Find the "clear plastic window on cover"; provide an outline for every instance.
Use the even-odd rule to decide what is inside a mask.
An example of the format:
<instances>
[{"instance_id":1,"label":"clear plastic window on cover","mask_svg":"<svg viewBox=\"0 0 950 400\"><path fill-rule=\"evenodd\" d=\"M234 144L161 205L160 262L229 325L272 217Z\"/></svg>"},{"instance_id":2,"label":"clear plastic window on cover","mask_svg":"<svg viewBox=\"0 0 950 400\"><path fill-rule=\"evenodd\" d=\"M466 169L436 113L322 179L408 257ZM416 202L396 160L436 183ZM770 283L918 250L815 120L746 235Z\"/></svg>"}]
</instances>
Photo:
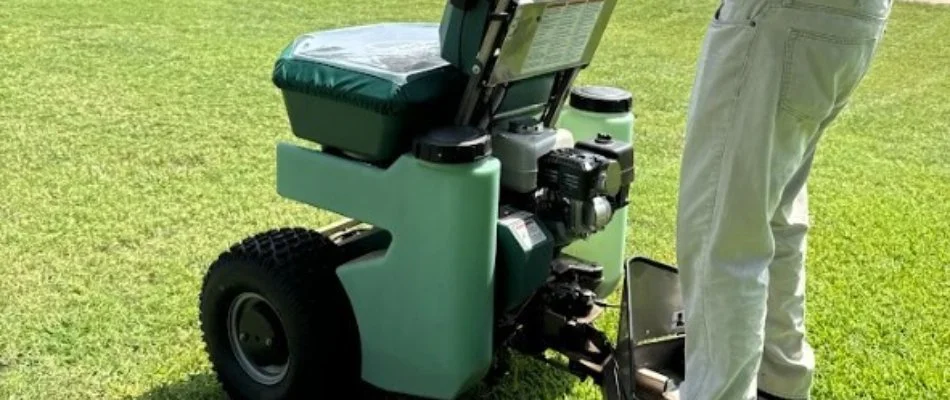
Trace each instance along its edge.
<instances>
[{"instance_id":1,"label":"clear plastic window on cover","mask_svg":"<svg viewBox=\"0 0 950 400\"><path fill-rule=\"evenodd\" d=\"M398 83L405 83L412 76L449 65L441 56L439 31L437 24L423 23L392 23L331 30L304 35L295 41L292 51L292 58L306 60L360 72Z\"/></svg>"}]
</instances>

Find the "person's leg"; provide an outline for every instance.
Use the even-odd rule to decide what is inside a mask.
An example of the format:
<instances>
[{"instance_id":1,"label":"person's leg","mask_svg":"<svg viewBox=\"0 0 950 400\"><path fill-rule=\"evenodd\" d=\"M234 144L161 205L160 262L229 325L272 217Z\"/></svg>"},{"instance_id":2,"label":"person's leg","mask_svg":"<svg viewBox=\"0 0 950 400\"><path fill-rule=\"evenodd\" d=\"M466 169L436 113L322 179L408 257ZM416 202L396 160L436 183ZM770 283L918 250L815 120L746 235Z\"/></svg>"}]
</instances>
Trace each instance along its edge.
<instances>
[{"instance_id":1,"label":"person's leg","mask_svg":"<svg viewBox=\"0 0 950 400\"><path fill-rule=\"evenodd\" d=\"M754 399L758 388L760 367L765 347L769 347L768 366L763 369L765 386L786 395L804 394L798 387L810 385L812 370L800 320L804 310L803 269L790 268L778 271L772 297L769 293L770 268L776 255L782 263L796 265L796 248L804 248L804 242L796 244L796 223L787 231L777 232L780 243L776 244L772 224L781 204L796 204L792 201L781 202L783 196L805 202L803 191L789 190L811 158L810 152L824 123L846 99L866 69L880 23L843 15L827 16L813 7L785 7L793 2L755 1L727 2L720 17L710 25L704 44L690 105L682 163L677 221L677 256L686 311L686 375L679 395L686 400L724 399L729 400ZM775 313L771 315L769 341L766 345L767 306L770 296ZM807 213L807 207L788 207L791 213ZM794 381L789 388L778 383ZM797 374L786 369L805 371Z\"/></svg>"},{"instance_id":2,"label":"person's leg","mask_svg":"<svg viewBox=\"0 0 950 400\"><path fill-rule=\"evenodd\" d=\"M808 206L807 181L814 156L814 149L812 145L805 161L784 192L780 206L772 220L772 230L776 246L774 259L769 269L770 277L764 351L758 382L759 391L789 399L807 399L812 385L815 366L814 353L806 339L805 322L805 263L808 231L810 224Z\"/></svg>"},{"instance_id":3,"label":"person's leg","mask_svg":"<svg viewBox=\"0 0 950 400\"><path fill-rule=\"evenodd\" d=\"M769 269L770 274L764 349L758 381L759 392L785 399L805 399L809 397L814 378L815 364L815 354L807 340L805 323L806 301L806 276L807 236L810 226L807 185L820 139L844 107L839 105L818 128L816 134L809 140L801 165L785 187L779 206L770 222L775 244L775 253Z\"/></svg>"},{"instance_id":4,"label":"person's leg","mask_svg":"<svg viewBox=\"0 0 950 400\"><path fill-rule=\"evenodd\" d=\"M865 8L831 10L825 15L834 16L849 13L867 13L866 18L842 19L827 31L815 30L821 37L801 38L790 48L789 58L801 57L798 65L791 69L799 86L795 91L786 91L781 100L794 118L793 122L803 126L815 124L814 134L810 135L801 165L786 185L778 208L771 221L772 231L776 247L773 261L769 268L770 282L763 357L759 372L758 385L761 393L784 399L808 399L813 385L816 364L814 351L807 340L805 319L806 307L806 276L807 236L810 225L807 182L812 169L816 149L821 138L843 110L867 72L880 41L883 30L882 19L887 17L886 0L881 0L877 7L871 2L864 4ZM808 103L809 90L814 101ZM838 62L825 62L836 58Z\"/></svg>"},{"instance_id":5,"label":"person's leg","mask_svg":"<svg viewBox=\"0 0 950 400\"><path fill-rule=\"evenodd\" d=\"M801 165L785 187L779 206L770 222L775 244L775 253L769 269L769 286L764 348L758 379L759 392L785 399L809 399L814 378L815 366L814 351L807 340L805 323L806 303L806 276L807 236L810 226L807 185L819 141L844 107L839 105L820 125L809 141Z\"/></svg>"},{"instance_id":6,"label":"person's leg","mask_svg":"<svg viewBox=\"0 0 950 400\"><path fill-rule=\"evenodd\" d=\"M687 400L754 400L757 390L757 376L763 348L767 296L768 268L775 250L769 222L781 195L781 186L775 184L792 164L798 165L801 156L786 148L797 146L799 132L777 124L782 60L772 55L778 47L771 36L782 30L768 28L764 19L757 19L754 25L752 17L763 17L762 9L738 9L755 1L735 5L730 1L708 29L691 98L681 170L677 224L677 258L686 314L686 372L679 396Z\"/></svg>"}]
</instances>

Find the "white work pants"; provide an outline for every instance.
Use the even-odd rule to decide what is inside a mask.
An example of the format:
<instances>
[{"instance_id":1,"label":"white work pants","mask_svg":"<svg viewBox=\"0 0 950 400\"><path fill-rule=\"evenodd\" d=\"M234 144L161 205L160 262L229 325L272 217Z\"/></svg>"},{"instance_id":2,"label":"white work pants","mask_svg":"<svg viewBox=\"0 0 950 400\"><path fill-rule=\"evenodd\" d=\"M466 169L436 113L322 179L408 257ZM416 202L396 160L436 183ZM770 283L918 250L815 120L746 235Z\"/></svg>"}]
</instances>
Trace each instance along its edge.
<instances>
[{"instance_id":1,"label":"white work pants","mask_svg":"<svg viewBox=\"0 0 950 400\"><path fill-rule=\"evenodd\" d=\"M689 109L677 216L677 255L686 309L686 374L679 398L686 400L754 400L758 389L788 399L809 398L815 364L813 352L805 338L805 248L809 224L806 184L819 138L847 103L868 70L881 39L891 6L891 0L727 0L711 21L703 43Z\"/></svg>"}]
</instances>

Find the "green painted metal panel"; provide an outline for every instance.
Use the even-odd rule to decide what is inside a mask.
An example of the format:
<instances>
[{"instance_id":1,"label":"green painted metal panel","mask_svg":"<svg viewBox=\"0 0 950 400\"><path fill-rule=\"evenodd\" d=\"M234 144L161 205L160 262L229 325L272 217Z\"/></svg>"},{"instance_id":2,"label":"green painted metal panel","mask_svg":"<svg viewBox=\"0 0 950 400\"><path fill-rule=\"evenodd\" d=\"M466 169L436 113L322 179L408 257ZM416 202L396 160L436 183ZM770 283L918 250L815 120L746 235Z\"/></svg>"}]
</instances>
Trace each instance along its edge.
<instances>
[{"instance_id":1,"label":"green painted metal panel","mask_svg":"<svg viewBox=\"0 0 950 400\"><path fill-rule=\"evenodd\" d=\"M498 253L496 269L496 285L499 285L502 295L500 300L505 311L510 311L520 306L539 288L544 285L550 274L550 268L554 255L555 246L553 236L540 220L530 213L503 206L498 226Z\"/></svg>"},{"instance_id":2,"label":"green painted metal panel","mask_svg":"<svg viewBox=\"0 0 950 400\"><path fill-rule=\"evenodd\" d=\"M387 250L352 261L339 269L338 273L351 299L360 328L363 354L363 379L383 389L417 396L441 399L453 398L468 390L484 377L491 363L494 296L494 262L496 250L500 172L500 163L494 157L463 165L436 165L405 155L384 169L340 158L287 143L278 144L277 189L282 196L384 228L392 234L392 244Z\"/></svg>"}]
</instances>

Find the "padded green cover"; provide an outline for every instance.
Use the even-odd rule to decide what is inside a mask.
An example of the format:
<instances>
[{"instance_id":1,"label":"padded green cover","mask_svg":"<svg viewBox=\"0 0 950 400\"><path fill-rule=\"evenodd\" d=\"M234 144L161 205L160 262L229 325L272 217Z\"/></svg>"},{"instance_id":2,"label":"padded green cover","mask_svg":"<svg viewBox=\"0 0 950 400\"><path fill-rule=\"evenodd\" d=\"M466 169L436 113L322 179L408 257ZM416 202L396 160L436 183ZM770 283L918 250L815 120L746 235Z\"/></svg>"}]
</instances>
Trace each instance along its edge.
<instances>
[{"instance_id":1,"label":"padded green cover","mask_svg":"<svg viewBox=\"0 0 950 400\"><path fill-rule=\"evenodd\" d=\"M281 89L339 101L381 114L396 115L420 105L430 104L459 89L461 73L442 58L438 24L426 23L386 23L315 32L300 36L284 49L276 63L273 74L273 83Z\"/></svg>"},{"instance_id":2,"label":"padded green cover","mask_svg":"<svg viewBox=\"0 0 950 400\"><path fill-rule=\"evenodd\" d=\"M462 72L470 74L474 65L484 37L491 10L492 2L487 0L473 0L468 2L471 8L461 8L452 1L447 1L443 14L440 29L440 35L442 43L442 56Z\"/></svg>"}]
</instances>

